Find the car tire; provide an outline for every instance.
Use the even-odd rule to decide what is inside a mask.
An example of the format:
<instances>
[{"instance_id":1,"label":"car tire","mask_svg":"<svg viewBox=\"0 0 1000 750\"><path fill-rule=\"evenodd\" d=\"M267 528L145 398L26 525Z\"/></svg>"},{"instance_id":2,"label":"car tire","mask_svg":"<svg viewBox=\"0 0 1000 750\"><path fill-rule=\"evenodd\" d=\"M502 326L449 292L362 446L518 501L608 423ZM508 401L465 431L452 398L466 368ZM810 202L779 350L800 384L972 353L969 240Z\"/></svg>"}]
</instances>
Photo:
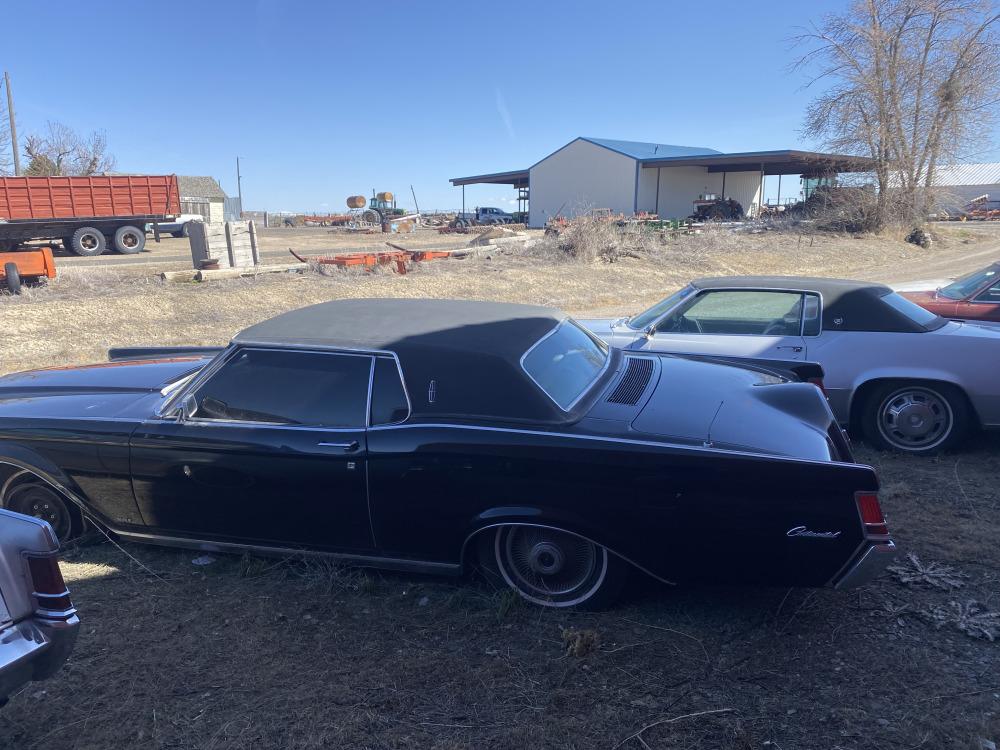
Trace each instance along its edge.
<instances>
[{"instance_id":1,"label":"car tire","mask_svg":"<svg viewBox=\"0 0 1000 750\"><path fill-rule=\"evenodd\" d=\"M524 525L507 525L480 534L479 545L480 563L489 578L508 587L528 602L544 607L589 610L605 609L616 601L626 581L629 567L627 563L605 547L572 533L552 528Z\"/></svg>"},{"instance_id":2,"label":"car tire","mask_svg":"<svg viewBox=\"0 0 1000 750\"><path fill-rule=\"evenodd\" d=\"M47 484L36 480L17 484L9 490L3 500L6 509L44 520L49 523L61 543L73 538L79 529L77 518L68 501Z\"/></svg>"},{"instance_id":3,"label":"car tire","mask_svg":"<svg viewBox=\"0 0 1000 750\"><path fill-rule=\"evenodd\" d=\"M894 381L883 384L869 393L863 408L863 432L868 441L876 448L917 455L931 455L953 448L966 438L973 422L972 412L965 396L957 387L947 384L918 381Z\"/></svg>"},{"instance_id":4,"label":"car tire","mask_svg":"<svg viewBox=\"0 0 1000 750\"><path fill-rule=\"evenodd\" d=\"M130 225L126 225L118 228L115 232L113 241L115 250L121 254L135 254L139 253L144 249L146 240L145 233L136 227Z\"/></svg>"},{"instance_id":5,"label":"car tire","mask_svg":"<svg viewBox=\"0 0 1000 750\"><path fill-rule=\"evenodd\" d=\"M20 294L22 287L22 282L17 265L13 262L9 262L4 265L5 283L6 287L10 294L15 295Z\"/></svg>"},{"instance_id":6,"label":"car tire","mask_svg":"<svg viewBox=\"0 0 1000 750\"><path fill-rule=\"evenodd\" d=\"M97 256L103 254L106 248L106 239L104 234L99 230L93 227L81 227L74 232L70 240L70 250L77 255L86 257Z\"/></svg>"}]
</instances>

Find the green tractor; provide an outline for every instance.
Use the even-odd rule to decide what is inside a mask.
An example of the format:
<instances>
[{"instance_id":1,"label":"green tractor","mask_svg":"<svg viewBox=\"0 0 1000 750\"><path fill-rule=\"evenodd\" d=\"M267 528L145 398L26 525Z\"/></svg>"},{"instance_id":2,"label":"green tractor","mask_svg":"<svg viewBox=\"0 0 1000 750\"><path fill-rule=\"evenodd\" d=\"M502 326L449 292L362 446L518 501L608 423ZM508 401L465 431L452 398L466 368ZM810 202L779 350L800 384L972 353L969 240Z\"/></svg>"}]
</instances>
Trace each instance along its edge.
<instances>
[{"instance_id":1,"label":"green tractor","mask_svg":"<svg viewBox=\"0 0 1000 750\"><path fill-rule=\"evenodd\" d=\"M373 195L369 202L367 208L362 215L362 219L367 222L374 224L380 224L398 217L406 215L405 209L397 208L393 193L386 191L376 193L373 189Z\"/></svg>"}]
</instances>

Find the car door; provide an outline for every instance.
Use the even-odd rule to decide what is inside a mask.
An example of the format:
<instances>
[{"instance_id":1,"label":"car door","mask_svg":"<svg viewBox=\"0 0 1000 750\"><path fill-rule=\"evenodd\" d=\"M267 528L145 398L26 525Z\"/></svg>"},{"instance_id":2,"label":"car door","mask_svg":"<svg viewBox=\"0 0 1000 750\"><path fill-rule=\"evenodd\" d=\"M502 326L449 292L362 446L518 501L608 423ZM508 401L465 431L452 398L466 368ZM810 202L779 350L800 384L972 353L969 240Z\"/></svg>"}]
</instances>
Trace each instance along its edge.
<instances>
[{"instance_id":1,"label":"car door","mask_svg":"<svg viewBox=\"0 0 1000 750\"><path fill-rule=\"evenodd\" d=\"M956 311L954 317L962 319L991 321L1000 322L1000 280L979 292L970 298L956 303Z\"/></svg>"},{"instance_id":2,"label":"car door","mask_svg":"<svg viewBox=\"0 0 1000 750\"><path fill-rule=\"evenodd\" d=\"M738 289L703 290L660 319L653 327L652 334L638 339L632 348L660 351L795 360L806 358L806 341L803 334L819 326L819 301L818 296L795 291Z\"/></svg>"},{"instance_id":3,"label":"car door","mask_svg":"<svg viewBox=\"0 0 1000 750\"><path fill-rule=\"evenodd\" d=\"M133 489L145 524L159 534L276 546L300 546L348 551L367 551L373 546L367 502L366 467L366 434L368 397L374 358L358 354L243 347L234 350L221 365L198 380L180 400L186 403L182 417L146 420L133 435L130 448Z\"/></svg>"}]
</instances>

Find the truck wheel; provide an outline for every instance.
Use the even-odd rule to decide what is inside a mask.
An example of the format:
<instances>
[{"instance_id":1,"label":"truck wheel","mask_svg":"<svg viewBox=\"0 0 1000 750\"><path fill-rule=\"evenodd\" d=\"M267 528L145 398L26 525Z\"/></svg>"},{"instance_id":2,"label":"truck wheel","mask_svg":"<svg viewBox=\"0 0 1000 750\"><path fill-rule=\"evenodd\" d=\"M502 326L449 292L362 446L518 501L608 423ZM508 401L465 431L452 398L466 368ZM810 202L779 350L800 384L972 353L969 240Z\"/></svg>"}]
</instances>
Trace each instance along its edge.
<instances>
[{"instance_id":1,"label":"truck wheel","mask_svg":"<svg viewBox=\"0 0 1000 750\"><path fill-rule=\"evenodd\" d=\"M123 254L135 254L141 252L145 245L145 233L134 226L127 225L118 228L115 232L114 237L114 247L117 252Z\"/></svg>"},{"instance_id":2,"label":"truck wheel","mask_svg":"<svg viewBox=\"0 0 1000 750\"><path fill-rule=\"evenodd\" d=\"M20 274L17 266L13 261L5 264L4 269L6 286L9 292L15 295L20 293L22 287Z\"/></svg>"},{"instance_id":3,"label":"truck wheel","mask_svg":"<svg viewBox=\"0 0 1000 750\"><path fill-rule=\"evenodd\" d=\"M71 238L70 249L76 254L82 256L97 256L102 254L106 248L106 239L103 233L99 230L93 227L81 227L75 231Z\"/></svg>"}]
</instances>

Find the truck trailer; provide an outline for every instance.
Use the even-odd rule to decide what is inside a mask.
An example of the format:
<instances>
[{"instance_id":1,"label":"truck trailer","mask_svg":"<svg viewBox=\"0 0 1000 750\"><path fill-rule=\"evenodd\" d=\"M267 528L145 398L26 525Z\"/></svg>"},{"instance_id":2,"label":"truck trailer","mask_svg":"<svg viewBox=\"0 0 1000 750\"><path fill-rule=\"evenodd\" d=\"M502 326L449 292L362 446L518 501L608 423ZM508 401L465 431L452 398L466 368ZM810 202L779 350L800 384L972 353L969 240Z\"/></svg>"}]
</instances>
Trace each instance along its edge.
<instances>
[{"instance_id":1,"label":"truck trailer","mask_svg":"<svg viewBox=\"0 0 1000 750\"><path fill-rule=\"evenodd\" d=\"M36 240L60 240L64 248L82 256L99 256L109 247L120 253L131 254L143 251L146 239L145 225L173 221L181 212L177 175L103 175L80 177L0 177L0 252L16 250L21 243Z\"/></svg>"}]
</instances>

